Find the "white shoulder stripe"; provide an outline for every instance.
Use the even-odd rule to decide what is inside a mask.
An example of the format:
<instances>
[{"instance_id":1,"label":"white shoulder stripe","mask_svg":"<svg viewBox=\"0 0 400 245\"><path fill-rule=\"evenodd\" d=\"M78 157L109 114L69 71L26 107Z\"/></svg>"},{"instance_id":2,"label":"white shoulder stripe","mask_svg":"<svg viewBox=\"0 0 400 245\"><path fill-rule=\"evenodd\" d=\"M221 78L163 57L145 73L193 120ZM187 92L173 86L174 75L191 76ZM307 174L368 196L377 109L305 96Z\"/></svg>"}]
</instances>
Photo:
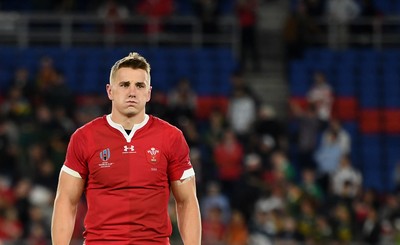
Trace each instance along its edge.
<instances>
[{"instance_id":1,"label":"white shoulder stripe","mask_svg":"<svg viewBox=\"0 0 400 245\"><path fill-rule=\"evenodd\" d=\"M194 169L192 168L185 170L182 175L180 179L181 180L183 180L187 178L191 177L195 175Z\"/></svg>"},{"instance_id":2,"label":"white shoulder stripe","mask_svg":"<svg viewBox=\"0 0 400 245\"><path fill-rule=\"evenodd\" d=\"M64 165L63 166L61 169L63 171L69 174L70 175L71 175L78 178L82 178L78 172Z\"/></svg>"}]
</instances>

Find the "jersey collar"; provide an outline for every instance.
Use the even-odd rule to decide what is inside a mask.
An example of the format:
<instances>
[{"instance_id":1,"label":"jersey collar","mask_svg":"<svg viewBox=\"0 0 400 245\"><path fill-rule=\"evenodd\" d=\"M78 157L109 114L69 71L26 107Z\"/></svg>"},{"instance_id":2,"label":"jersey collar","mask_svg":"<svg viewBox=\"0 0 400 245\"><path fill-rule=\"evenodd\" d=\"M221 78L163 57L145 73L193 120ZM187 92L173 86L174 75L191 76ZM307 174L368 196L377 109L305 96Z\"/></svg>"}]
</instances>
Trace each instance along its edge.
<instances>
[{"instance_id":1,"label":"jersey collar","mask_svg":"<svg viewBox=\"0 0 400 245\"><path fill-rule=\"evenodd\" d=\"M146 113L144 119L141 123L137 124L134 125L129 135L126 132L122 125L114 122L111 118L111 114L107 114L106 119L109 125L117 130L121 132L127 141L127 142L131 142L131 140L133 137L136 131L146 125L149 120L149 117Z\"/></svg>"}]
</instances>

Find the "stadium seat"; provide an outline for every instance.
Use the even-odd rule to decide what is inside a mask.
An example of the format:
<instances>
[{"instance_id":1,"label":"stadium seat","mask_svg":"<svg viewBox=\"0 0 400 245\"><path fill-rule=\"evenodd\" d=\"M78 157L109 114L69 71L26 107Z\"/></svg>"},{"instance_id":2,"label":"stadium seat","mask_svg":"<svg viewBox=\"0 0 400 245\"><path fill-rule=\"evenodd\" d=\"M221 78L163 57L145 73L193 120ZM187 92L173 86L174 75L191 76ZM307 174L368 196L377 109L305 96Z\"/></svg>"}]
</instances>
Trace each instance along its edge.
<instances>
[{"instance_id":1,"label":"stadium seat","mask_svg":"<svg viewBox=\"0 0 400 245\"><path fill-rule=\"evenodd\" d=\"M308 68L303 62L299 61L294 61L290 63L289 87L291 96L300 97L305 96L307 93L311 84L311 78L308 71Z\"/></svg>"},{"instance_id":2,"label":"stadium seat","mask_svg":"<svg viewBox=\"0 0 400 245\"><path fill-rule=\"evenodd\" d=\"M400 134L400 107L397 109L387 109L383 110L382 114L383 118L382 120L383 122L383 130L388 134ZM400 150L400 145L399 147L399 152Z\"/></svg>"},{"instance_id":3,"label":"stadium seat","mask_svg":"<svg viewBox=\"0 0 400 245\"><path fill-rule=\"evenodd\" d=\"M395 187L395 183L394 176L396 169L399 166L400 162L400 149L399 151L400 143L400 135L396 134L398 135L385 135L384 138L384 142L385 146L384 151L385 159L386 165L385 163L386 171L385 176L387 176L386 183L386 189L389 191L393 191Z\"/></svg>"},{"instance_id":4,"label":"stadium seat","mask_svg":"<svg viewBox=\"0 0 400 245\"><path fill-rule=\"evenodd\" d=\"M387 71L383 73L382 81L383 99L382 101L384 108L400 108L400 74L397 70L396 72L392 71Z\"/></svg>"},{"instance_id":5,"label":"stadium seat","mask_svg":"<svg viewBox=\"0 0 400 245\"><path fill-rule=\"evenodd\" d=\"M382 114L380 110L378 109L362 109L359 116L360 130L362 133L369 134L374 133L378 133L382 132Z\"/></svg>"},{"instance_id":6,"label":"stadium seat","mask_svg":"<svg viewBox=\"0 0 400 245\"><path fill-rule=\"evenodd\" d=\"M380 104L381 95L380 86L378 86L378 81L377 76L374 72L370 73L365 72L360 78L360 82L358 87L359 91L359 95L360 105L363 108L375 108L379 107L381 103Z\"/></svg>"},{"instance_id":7,"label":"stadium seat","mask_svg":"<svg viewBox=\"0 0 400 245\"><path fill-rule=\"evenodd\" d=\"M362 169L364 180L363 182L365 187L369 188L373 188L379 190L383 189L382 181L382 177L383 171L381 166L383 162L382 141L380 134L371 134L369 135L362 135L360 139L361 149L361 153Z\"/></svg>"},{"instance_id":8,"label":"stadium seat","mask_svg":"<svg viewBox=\"0 0 400 245\"><path fill-rule=\"evenodd\" d=\"M340 96L335 98L333 109L333 113L334 117L335 117L342 121L353 121L357 120L358 114L358 103L355 97L353 97L349 96L349 97L344 96Z\"/></svg>"},{"instance_id":9,"label":"stadium seat","mask_svg":"<svg viewBox=\"0 0 400 245\"><path fill-rule=\"evenodd\" d=\"M350 67L342 66L337 68L336 73L337 74L335 80L334 87L334 91L337 96L343 96L347 97L356 95L356 76L354 70Z\"/></svg>"},{"instance_id":10,"label":"stadium seat","mask_svg":"<svg viewBox=\"0 0 400 245\"><path fill-rule=\"evenodd\" d=\"M226 114L228 107L228 99L224 96L199 96L197 99L197 104L196 109L197 107L196 115L198 119L203 120L207 120L212 110L219 110L223 113Z\"/></svg>"},{"instance_id":11,"label":"stadium seat","mask_svg":"<svg viewBox=\"0 0 400 245\"><path fill-rule=\"evenodd\" d=\"M344 66L350 68L354 68L355 64L359 61L359 58L357 52L354 50L345 50L337 53L337 66Z\"/></svg>"}]
</instances>

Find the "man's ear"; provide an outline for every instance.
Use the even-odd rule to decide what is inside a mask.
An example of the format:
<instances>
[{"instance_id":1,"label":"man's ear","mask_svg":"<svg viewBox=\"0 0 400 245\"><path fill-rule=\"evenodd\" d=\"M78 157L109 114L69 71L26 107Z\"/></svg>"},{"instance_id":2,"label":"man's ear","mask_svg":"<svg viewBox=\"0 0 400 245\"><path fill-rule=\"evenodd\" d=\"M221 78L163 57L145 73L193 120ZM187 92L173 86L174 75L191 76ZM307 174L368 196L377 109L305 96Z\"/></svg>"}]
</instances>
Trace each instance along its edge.
<instances>
[{"instance_id":1,"label":"man's ear","mask_svg":"<svg viewBox=\"0 0 400 245\"><path fill-rule=\"evenodd\" d=\"M112 100L113 100L112 92L111 88L111 84L107 84L106 87L106 91L109 99Z\"/></svg>"},{"instance_id":2,"label":"man's ear","mask_svg":"<svg viewBox=\"0 0 400 245\"><path fill-rule=\"evenodd\" d=\"M150 86L148 93L148 97L146 102L149 102L151 98L151 96L152 86Z\"/></svg>"}]
</instances>

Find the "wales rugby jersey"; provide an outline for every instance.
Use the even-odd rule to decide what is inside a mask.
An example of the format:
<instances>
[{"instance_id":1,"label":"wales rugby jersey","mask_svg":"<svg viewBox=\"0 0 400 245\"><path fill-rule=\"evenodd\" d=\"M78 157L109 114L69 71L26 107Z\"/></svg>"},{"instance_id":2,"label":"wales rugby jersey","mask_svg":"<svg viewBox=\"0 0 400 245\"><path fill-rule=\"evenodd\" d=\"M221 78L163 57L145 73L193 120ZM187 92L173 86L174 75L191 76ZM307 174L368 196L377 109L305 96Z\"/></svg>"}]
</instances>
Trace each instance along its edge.
<instances>
[{"instance_id":1,"label":"wales rugby jersey","mask_svg":"<svg viewBox=\"0 0 400 245\"><path fill-rule=\"evenodd\" d=\"M85 227L84 237L86 244L169 244L169 240L172 230L168 212L168 206L170 191L170 182L193 176L194 172L189 159L189 149L181 131L168 123L156 117L147 115L142 123L135 126L128 135L122 126L113 122L110 114L96 119L79 128L71 137L64 164L62 170L86 181L85 192L88 208L84 223Z\"/></svg>"}]
</instances>

